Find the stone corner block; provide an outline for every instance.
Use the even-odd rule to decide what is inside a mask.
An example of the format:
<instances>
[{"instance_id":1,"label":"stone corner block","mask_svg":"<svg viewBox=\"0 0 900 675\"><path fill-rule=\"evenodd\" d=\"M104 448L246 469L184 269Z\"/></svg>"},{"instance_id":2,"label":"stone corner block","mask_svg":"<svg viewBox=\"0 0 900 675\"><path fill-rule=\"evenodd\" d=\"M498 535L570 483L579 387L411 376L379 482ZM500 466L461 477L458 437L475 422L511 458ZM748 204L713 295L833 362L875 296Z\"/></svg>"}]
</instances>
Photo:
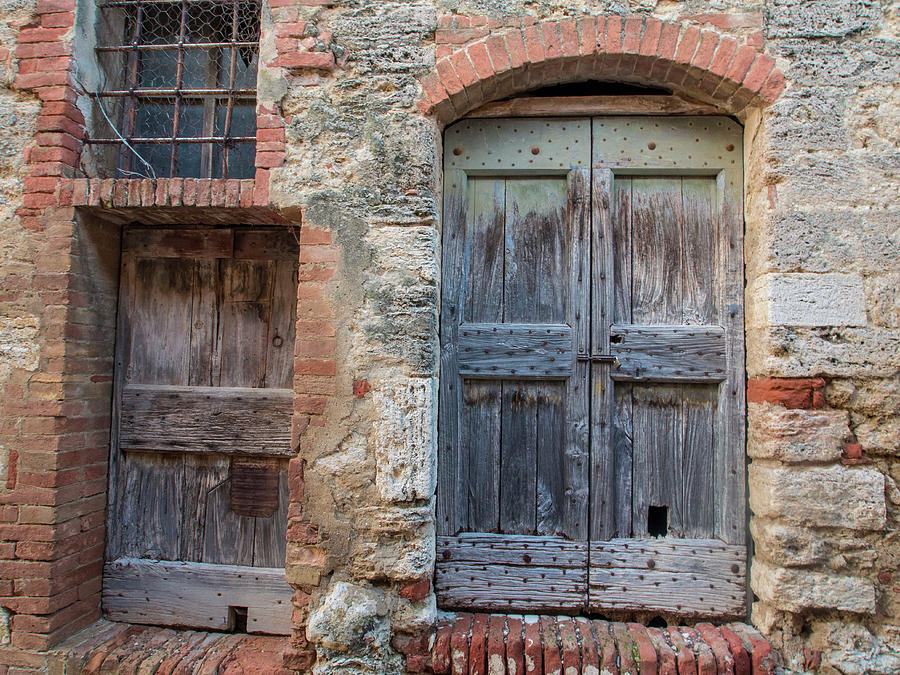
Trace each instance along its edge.
<instances>
[{"instance_id":1,"label":"stone corner block","mask_svg":"<svg viewBox=\"0 0 900 675\"><path fill-rule=\"evenodd\" d=\"M828 574L802 569L789 569L773 566L758 559L753 562L751 573L751 587L758 597L780 610L792 612L800 612L813 609L826 609L859 613L873 613L876 607L874 586L869 581L855 577Z\"/></svg>"},{"instance_id":2,"label":"stone corner block","mask_svg":"<svg viewBox=\"0 0 900 675\"><path fill-rule=\"evenodd\" d=\"M383 500L387 502L405 502L427 499L434 494L436 483L436 417L435 412L436 392L436 380L432 378L409 378L401 381L388 381L380 383L373 392L373 400L377 417L375 424L376 485Z\"/></svg>"},{"instance_id":3,"label":"stone corner block","mask_svg":"<svg viewBox=\"0 0 900 675\"><path fill-rule=\"evenodd\" d=\"M790 523L816 527L843 527L856 530L879 530L884 528L886 521L885 478L879 471L869 468L852 468L841 466L806 468L790 468L753 464L749 469L750 506L754 514L761 517L778 518Z\"/></svg>"},{"instance_id":4,"label":"stone corner block","mask_svg":"<svg viewBox=\"0 0 900 675\"><path fill-rule=\"evenodd\" d=\"M352 543L351 558L351 567L356 577L374 580L390 579L396 581L417 581L430 576L433 572L434 564L435 537L434 506L432 500L428 505L415 507L389 506L360 507L357 512L357 523L361 530Z\"/></svg>"},{"instance_id":5,"label":"stone corner block","mask_svg":"<svg viewBox=\"0 0 900 675\"><path fill-rule=\"evenodd\" d=\"M774 326L811 327L850 326L865 326L867 322L864 282L860 275L840 273L771 273L764 276L755 283L753 293L761 293L765 298L769 325Z\"/></svg>"},{"instance_id":6,"label":"stone corner block","mask_svg":"<svg viewBox=\"0 0 900 675\"><path fill-rule=\"evenodd\" d=\"M748 403L748 454L753 459L775 459L785 463L814 462L833 462L840 459L845 441L850 438L849 415L848 411L790 409L767 403Z\"/></svg>"},{"instance_id":7,"label":"stone corner block","mask_svg":"<svg viewBox=\"0 0 900 675\"><path fill-rule=\"evenodd\" d=\"M318 606L311 610L307 625L307 639L329 649L362 653L387 645L391 636L383 595L370 585L361 585L344 582L336 582L322 598Z\"/></svg>"}]
</instances>

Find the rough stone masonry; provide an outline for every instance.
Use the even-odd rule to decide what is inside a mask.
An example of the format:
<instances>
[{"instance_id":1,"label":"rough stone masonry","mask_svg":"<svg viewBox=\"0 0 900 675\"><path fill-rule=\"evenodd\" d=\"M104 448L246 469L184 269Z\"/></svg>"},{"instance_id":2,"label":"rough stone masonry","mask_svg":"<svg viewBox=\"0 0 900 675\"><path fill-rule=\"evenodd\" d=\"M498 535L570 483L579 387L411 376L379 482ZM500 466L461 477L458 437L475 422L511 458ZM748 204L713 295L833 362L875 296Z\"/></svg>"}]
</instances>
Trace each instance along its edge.
<instances>
[{"instance_id":1,"label":"rough stone masonry","mask_svg":"<svg viewBox=\"0 0 900 675\"><path fill-rule=\"evenodd\" d=\"M900 6L891 0L405 0L270 0L263 4L255 179L226 184L200 181L95 181L81 155L91 109L74 82L92 70L89 0L0 0L0 555L0 673L45 671L48 650L99 618L114 327L116 226L90 210L180 207L274 211L301 225L291 499L286 578L295 588L294 635L283 659L285 668L324 675L417 672L427 667L428 635L438 616L430 581L434 564L442 127L481 102L557 82L594 77L664 86L716 104L745 124L745 289L748 391L748 480L752 538L752 622L782 653L789 672L894 673L900 671L900 204ZM689 51L678 81L656 77L666 35ZM628 72L618 71L618 55L594 73L598 27L611 27L602 49L640 54ZM736 83L725 101L700 87L717 66L707 46L723 56L717 83L730 72ZM566 30L595 51L564 54ZM521 62L511 47L517 33L531 36Z\"/></svg>"}]
</instances>

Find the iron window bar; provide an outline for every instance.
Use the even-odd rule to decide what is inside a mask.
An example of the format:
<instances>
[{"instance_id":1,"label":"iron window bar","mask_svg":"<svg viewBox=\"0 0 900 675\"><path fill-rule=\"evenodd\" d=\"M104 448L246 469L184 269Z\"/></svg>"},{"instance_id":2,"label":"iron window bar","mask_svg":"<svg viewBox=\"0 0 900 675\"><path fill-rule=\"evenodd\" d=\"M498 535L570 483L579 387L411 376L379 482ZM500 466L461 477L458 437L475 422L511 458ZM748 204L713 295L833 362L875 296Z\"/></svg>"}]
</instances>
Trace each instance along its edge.
<instances>
[{"instance_id":1,"label":"iron window bar","mask_svg":"<svg viewBox=\"0 0 900 675\"><path fill-rule=\"evenodd\" d=\"M173 140L179 143L215 143L220 142L224 139L219 136L213 136L209 137L177 137L173 139L168 137L162 138L158 137L136 138L129 139L129 143L146 144L164 144L171 143ZM243 143L256 142L256 136L249 136L235 137L233 136L228 138L229 142L238 143ZM121 144L122 140L115 138L101 138L90 140L95 144Z\"/></svg>"},{"instance_id":2,"label":"iron window bar","mask_svg":"<svg viewBox=\"0 0 900 675\"><path fill-rule=\"evenodd\" d=\"M102 16L121 23L118 43L96 46L97 57L124 58L119 67L113 60L111 69L124 86L107 87L96 93L96 103L102 107L105 100L116 107L118 122L114 124L104 107L103 115L113 128L113 133L86 141L99 146L117 146L116 174L139 175L133 169L137 161L146 163L138 152L147 153L156 175L191 177L252 177L254 171L255 131L256 64L259 34L259 0L110 0L98 3Z\"/></svg>"},{"instance_id":3,"label":"iron window bar","mask_svg":"<svg viewBox=\"0 0 900 675\"><path fill-rule=\"evenodd\" d=\"M143 98L173 98L179 96L183 98L202 97L214 97L223 98L232 94L235 98L248 99L255 99L256 91L251 89L241 89L237 90L225 89L137 89L113 90L98 93L98 97L126 97L131 96Z\"/></svg>"}]
</instances>

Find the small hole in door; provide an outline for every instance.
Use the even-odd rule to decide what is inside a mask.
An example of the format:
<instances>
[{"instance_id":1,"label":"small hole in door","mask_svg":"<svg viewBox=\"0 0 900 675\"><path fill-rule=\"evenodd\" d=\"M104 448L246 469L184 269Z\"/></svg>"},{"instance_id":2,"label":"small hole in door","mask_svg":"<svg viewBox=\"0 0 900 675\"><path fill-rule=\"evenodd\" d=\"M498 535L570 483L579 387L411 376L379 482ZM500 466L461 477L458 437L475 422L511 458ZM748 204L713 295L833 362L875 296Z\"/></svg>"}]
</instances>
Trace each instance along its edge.
<instances>
[{"instance_id":1,"label":"small hole in door","mask_svg":"<svg viewBox=\"0 0 900 675\"><path fill-rule=\"evenodd\" d=\"M659 616L654 616L647 624L648 627L661 628L663 629L667 627L667 622L663 618Z\"/></svg>"},{"instance_id":2,"label":"small hole in door","mask_svg":"<svg viewBox=\"0 0 900 675\"><path fill-rule=\"evenodd\" d=\"M657 537L666 535L668 528L668 506L650 506L648 510L648 521L647 526L648 534Z\"/></svg>"},{"instance_id":3,"label":"small hole in door","mask_svg":"<svg viewBox=\"0 0 900 675\"><path fill-rule=\"evenodd\" d=\"M233 633L247 633L248 617L248 608L240 606L229 606L230 622Z\"/></svg>"}]
</instances>

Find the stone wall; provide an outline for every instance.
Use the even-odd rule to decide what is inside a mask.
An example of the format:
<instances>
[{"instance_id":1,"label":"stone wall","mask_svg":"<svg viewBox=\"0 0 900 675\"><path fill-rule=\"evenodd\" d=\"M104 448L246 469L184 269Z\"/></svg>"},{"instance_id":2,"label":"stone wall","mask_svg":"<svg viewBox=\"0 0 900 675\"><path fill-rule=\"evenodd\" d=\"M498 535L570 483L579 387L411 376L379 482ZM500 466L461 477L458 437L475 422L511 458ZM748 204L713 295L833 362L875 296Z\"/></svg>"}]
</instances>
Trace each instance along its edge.
<instances>
[{"instance_id":1,"label":"stone wall","mask_svg":"<svg viewBox=\"0 0 900 675\"><path fill-rule=\"evenodd\" d=\"M748 438L754 605L752 620L781 649L793 670L888 673L900 670L900 421L900 241L897 223L900 17L890 0L674 1L432 0L382 1L269 0L263 12L257 175L248 203L302 222L294 429L287 578L296 588L295 635L284 665L305 669L315 659L315 673L394 673L427 668L428 632L438 615L430 585L433 563L442 125L480 100L594 72L681 88L737 114L745 125ZM42 0L42 7L12 2L0 21L0 118L7 121L0 142L0 538L0 656L21 667L40 667L39 652L98 615L99 543L77 544L78 536L102 538L104 419L110 371L109 328L101 319L115 286L89 262L104 260L98 221L75 215L70 205L140 207L177 204L159 186L99 186L65 179L78 175L78 97L56 79L30 78L39 51L47 71L75 71L64 44L72 38L74 3ZM636 58L554 70L552 32L560 19L582 36L585 25L613 26ZM502 68L490 58L491 36L526 29L541 60L529 53L507 79L493 78L466 48L484 42L491 73ZM681 78L654 79L665 35L684 46ZM729 61L699 60L711 41ZM642 63L637 57L653 35L661 36ZM62 580L74 569L83 569L80 586ZM720 68L716 82L711 92L704 73ZM607 15L611 21L593 25L584 18ZM203 185L210 207L217 188ZM189 184L194 206L199 185Z\"/></svg>"}]
</instances>

